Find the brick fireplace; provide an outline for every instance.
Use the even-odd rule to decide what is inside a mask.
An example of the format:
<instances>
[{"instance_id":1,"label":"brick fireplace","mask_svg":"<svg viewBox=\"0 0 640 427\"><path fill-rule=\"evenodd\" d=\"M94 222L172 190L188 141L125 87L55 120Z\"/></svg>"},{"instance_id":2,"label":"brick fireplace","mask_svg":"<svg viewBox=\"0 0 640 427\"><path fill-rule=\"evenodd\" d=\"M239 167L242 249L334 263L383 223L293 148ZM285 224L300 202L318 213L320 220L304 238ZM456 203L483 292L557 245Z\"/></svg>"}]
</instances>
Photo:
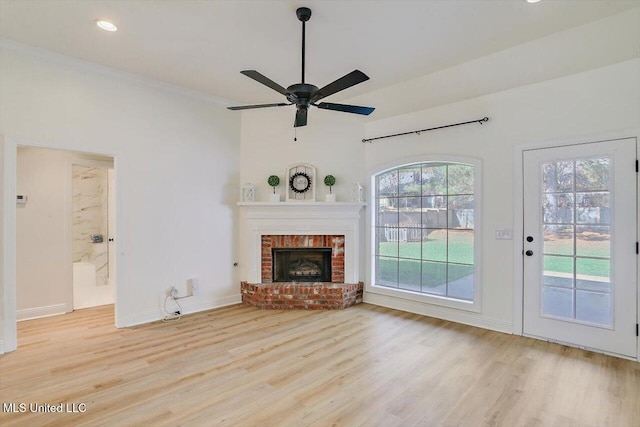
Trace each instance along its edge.
<instances>
[{"instance_id":1,"label":"brick fireplace","mask_svg":"<svg viewBox=\"0 0 640 427\"><path fill-rule=\"evenodd\" d=\"M286 309L329 309L344 308L362 301L363 293L363 283L359 281L359 257L361 220L360 215L365 203L315 203L311 202L297 203L280 203L244 202L239 204L243 216L242 227L242 251L246 257L242 274L246 279L241 282L242 299L246 303L265 309L275 308ZM288 282L274 280L274 268L273 257L274 249L298 249L307 248L331 249L330 264L330 281L314 281L311 277L305 282L295 280L297 272L291 272ZM315 268L321 264L319 255L313 255L302 270L304 274L315 274Z\"/></svg>"},{"instance_id":2,"label":"brick fireplace","mask_svg":"<svg viewBox=\"0 0 640 427\"><path fill-rule=\"evenodd\" d=\"M331 251L331 283L344 283L344 249L345 239L344 235L263 235L261 238L261 283L265 284L273 282L273 250L285 248L329 248Z\"/></svg>"}]
</instances>

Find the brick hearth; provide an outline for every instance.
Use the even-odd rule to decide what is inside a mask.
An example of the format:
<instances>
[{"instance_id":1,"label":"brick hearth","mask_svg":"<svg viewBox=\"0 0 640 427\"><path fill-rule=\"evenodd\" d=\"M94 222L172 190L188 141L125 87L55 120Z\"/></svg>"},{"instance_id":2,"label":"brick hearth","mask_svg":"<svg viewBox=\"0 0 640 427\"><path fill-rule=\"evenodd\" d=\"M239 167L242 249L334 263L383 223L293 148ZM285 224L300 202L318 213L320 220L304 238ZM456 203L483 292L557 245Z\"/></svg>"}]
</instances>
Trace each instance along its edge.
<instances>
[{"instance_id":1,"label":"brick hearth","mask_svg":"<svg viewBox=\"0 0 640 427\"><path fill-rule=\"evenodd\" d=\"M312 310L335 309L343 309L362 302L363 296L363 283L354 284L320 283L288 283L254 284L241 281L241 291L243 303L263 309L303 309Z\"/></svg>"}]
</instances>

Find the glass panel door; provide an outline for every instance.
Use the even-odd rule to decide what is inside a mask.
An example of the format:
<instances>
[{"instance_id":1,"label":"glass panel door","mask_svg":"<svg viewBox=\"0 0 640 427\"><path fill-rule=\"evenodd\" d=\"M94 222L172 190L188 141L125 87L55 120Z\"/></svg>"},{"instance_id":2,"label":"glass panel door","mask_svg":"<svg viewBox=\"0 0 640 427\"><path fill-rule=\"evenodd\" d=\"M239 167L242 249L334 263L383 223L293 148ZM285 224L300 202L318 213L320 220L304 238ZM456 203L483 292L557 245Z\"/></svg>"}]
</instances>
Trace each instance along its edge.
<instances>
[{"instance_id":1,"label":"glass panel door","mask_svg":"<svg viewBox=\"0 0 640 427\"><path fill-rule=\"evenodd\" d=\"M635 357L637 352L637 338L635 334L636 293L637 287L635 243L637 238L636 221L636 174L635 170L636 144L635 138L570 146L524 151L524 238L523 245L524 267L524 330L525 334L616 354Z\"/></svg>"}]
</instances>

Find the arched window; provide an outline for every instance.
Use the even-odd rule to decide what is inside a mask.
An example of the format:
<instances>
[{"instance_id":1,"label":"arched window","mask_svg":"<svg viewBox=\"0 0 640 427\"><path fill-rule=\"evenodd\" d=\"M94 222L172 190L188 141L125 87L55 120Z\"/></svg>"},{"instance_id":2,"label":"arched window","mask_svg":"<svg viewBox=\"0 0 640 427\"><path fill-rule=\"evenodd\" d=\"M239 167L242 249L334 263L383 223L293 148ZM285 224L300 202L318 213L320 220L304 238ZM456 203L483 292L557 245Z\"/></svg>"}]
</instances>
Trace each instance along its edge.
<instances>
[{"instance_id":1,"label":"arched window","mask_svg":"<svg viewBox=\"0 0 640 427\"><path fill-rule=\"evenodd\" d=\"M379 172L372 177L375 212L372 220L373 232L373 276L372 285L375 287L471 303L475 302L479 283L476 265L478 242L476 228L479 215L478 192L480 176L478 162L430 161L403 165Z\"/></svg>"}]
</instances>

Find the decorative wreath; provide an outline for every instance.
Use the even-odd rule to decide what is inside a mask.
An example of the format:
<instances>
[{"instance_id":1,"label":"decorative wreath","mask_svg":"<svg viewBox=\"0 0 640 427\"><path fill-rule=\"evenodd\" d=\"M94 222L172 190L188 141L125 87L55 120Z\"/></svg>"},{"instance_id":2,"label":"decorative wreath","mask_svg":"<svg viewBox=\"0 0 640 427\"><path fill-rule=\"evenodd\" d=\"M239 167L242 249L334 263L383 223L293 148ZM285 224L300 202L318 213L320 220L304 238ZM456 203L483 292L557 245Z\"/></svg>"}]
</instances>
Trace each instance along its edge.
<instances>
[{"instance_id":1,"label":"decorative wreath","mask_svg":"<svg viewBox=\"0 0 640 427\"><path fill-rule=\"evenodd\" d=\"M294 192L299 194L304 193L310 189L311 185L311 177L307 174L303 172L297 172L290 177L289 184L290 187ZM294 182L297 177L305 177L307 181L307 186L303 189L298 189L294 186Z\"/></svg>"}]
</instances>

